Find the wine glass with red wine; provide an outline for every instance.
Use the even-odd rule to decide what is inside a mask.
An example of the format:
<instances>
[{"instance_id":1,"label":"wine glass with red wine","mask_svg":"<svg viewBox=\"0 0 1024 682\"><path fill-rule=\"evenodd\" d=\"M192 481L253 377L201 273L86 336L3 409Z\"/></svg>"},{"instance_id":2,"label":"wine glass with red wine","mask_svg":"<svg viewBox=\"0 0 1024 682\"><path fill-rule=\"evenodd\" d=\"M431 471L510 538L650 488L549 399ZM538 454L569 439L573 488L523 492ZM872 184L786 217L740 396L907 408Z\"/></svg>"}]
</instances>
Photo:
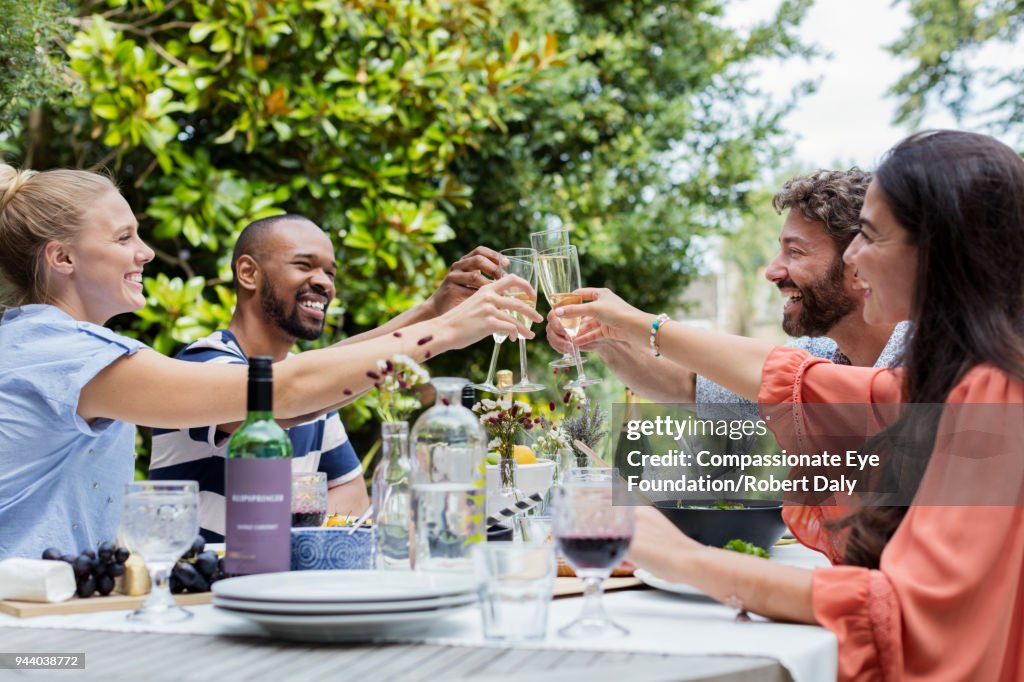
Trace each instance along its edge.
<instances>
[{"instance_id":1,"label":"wine glass with red wine","mask_svg":"<svg viewBox=\"0 0 1024 682\"><path fill-rule=\"evenodd\" d=\"M581 615L558 633L565 637L591 637L605 635L628 635L627 629L611 621L603 609L602 598L604 581L625 556L634 533L634 516L632 506L613 506L612 487L612 469L581 469L566 477L557 491L553 519L553 533L560 551L584 584L584 603Z\"/></svg>"}]
</instances>

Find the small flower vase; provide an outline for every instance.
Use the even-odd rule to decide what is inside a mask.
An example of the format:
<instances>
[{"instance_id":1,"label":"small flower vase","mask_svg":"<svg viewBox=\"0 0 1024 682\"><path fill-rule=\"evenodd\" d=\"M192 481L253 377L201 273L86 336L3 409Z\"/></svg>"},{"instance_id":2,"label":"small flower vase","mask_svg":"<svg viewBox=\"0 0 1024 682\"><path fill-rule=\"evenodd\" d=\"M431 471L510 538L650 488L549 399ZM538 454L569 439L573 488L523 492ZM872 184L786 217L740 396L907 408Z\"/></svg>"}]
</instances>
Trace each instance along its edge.
<instances>
[{"instance_id":1,"label":"small flower vase","mask_svg":"<svg viewBox=\"0 0 1024 682\"><path fill-rule=\"evenodd\" d=\"M579 467L577 456L573 448L567 447L559 450L557 454L557 469L555 481L560 484L568 470Z\"/></svg>"},{"instance_id":2,"label":"small flower vase","mask_svg":"<svg viewBox=\"0 0 1024 682\"><path fill-rule=\"evenodd\" d=\"M518 464L514 456L514 443L503 443L499 448L500 457L498 466L499 474L499 484L496 496L500 499L499 509L514 509L516 504L525 498L518 486ZM512 525L514 541L522 541L523 535L522 512L518 511L502 525Z\"/></svg>"},{"instance_id":3,"label":"small flower vase","mask_svg":"<svg viewBox=\"0 0 1024 682\"><path fill-rule=\"evenodd\" d=\"M412 522L411 493L412 462L409 453L409 426L407 422L382 422L382 456L374 474L372 486L372 502L374 509L374 524L376 536L374 557L377 568L383 570L410 570L410 530Z\"/></svg>"},{"instance_id":4,"label":"small flower vase","mask_svg":"<svg viewBox=\"0 0 1024 682\"><path fill-rule=\"evenodd\" d=\"M502 495L515 495L517 500L522 496L518 489L517 472L517 463L514 456L514 444L510 443L502 443L499 451L500 455L499 466L499 493Z\"/></svg>"}]
</instances>

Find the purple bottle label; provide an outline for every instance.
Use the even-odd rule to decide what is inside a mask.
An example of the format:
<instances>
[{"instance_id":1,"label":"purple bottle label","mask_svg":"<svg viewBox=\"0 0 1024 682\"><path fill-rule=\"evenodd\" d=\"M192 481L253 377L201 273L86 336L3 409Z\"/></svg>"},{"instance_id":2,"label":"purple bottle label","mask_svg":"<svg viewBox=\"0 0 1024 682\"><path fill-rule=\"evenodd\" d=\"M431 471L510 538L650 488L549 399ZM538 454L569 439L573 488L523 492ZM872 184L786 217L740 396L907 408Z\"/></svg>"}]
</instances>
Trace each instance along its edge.
<instances>
[{"instance_id":1,"label":"purple bottle label","mask_svg":"<svg viewBox=\"0 0 1024 682\"><path fill-rule=\"evenodd\" d=\"M289 571L291 563L291 539L290 535L292 462L290 458L236 458L226 460L226 538L225 571L233 575Z\"/></svg>"}]
</instances>

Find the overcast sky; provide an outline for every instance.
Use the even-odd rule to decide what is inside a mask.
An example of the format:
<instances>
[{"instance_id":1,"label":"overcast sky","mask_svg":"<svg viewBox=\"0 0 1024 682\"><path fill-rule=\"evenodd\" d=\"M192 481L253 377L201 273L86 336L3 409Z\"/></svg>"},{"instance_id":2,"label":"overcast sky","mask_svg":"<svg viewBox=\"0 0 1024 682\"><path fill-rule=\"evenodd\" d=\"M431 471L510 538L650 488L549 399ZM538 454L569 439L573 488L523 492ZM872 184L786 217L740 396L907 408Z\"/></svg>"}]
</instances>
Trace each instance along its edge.
<instances>
[{"instance_id":1,"label":"overcast sky","mask_svg":"<svg viewBox=\"0 0 1024 682\"><path fill-rule=\"evenodd\" d=\"M802 24L800 32L804 39L823 47L832 57L822 56L811 61L791 60L785 67L767 67L761 75L760 87L783 98L798 80L822 76L817 92L805 98L786 120L787 126L794 136L797 159L804 165L825 167L855 163L865 168L872 168L882 153L910 131L892 124L896 103L884 93L909 68L908 63L890 56L883 47L897 38L910 20L904 9L891 7L891 0L817 0ZM728 21L735 26L744 27L769 16L778 4L777 0L734 0L729 6ZM956 127L952 117L942 112L927 116L924 127Z\"/></svg>"}]
</instances>

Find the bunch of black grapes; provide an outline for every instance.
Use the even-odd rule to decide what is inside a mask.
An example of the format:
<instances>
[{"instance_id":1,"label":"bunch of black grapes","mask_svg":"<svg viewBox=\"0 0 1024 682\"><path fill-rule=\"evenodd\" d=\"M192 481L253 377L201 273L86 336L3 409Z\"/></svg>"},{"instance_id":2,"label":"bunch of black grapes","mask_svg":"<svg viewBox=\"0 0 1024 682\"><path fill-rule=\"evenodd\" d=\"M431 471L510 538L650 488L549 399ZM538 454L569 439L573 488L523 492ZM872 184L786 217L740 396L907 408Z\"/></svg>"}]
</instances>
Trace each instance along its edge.
<instances>
[{"instance_id":1,"label":"bunch of black grapes","mask_svg":"<svg viewBox=\"0 0 1024 682\"><path fill-rule=\"evenodd\" d=\"M115 578L124 574L126 561L131 553L125 548L115 546L113 542L102 542L95 551L91 549L83 550L79 555L63 554L57 548L47 548L42 554L43 560L60 560L71 564L76 580L76 593L79 598L91 597L95 591L104 597L113 591Z\"/></svg>"},{"instance_id":2,"label":"bunch of black grapes","mask_svg":"<svg viewBox=\"0 0 1024 682\"><path fill-rule=\"evenodd\" d=\"M170 581L170 589L172 593L194 592L207 592L213 583L226 576L223 569L223 559L218 557L217 553L212 550L205 550L205 539L201 536L197 536L191 547L175 564L171 572Z\"/></svg>"}]
</instances>

